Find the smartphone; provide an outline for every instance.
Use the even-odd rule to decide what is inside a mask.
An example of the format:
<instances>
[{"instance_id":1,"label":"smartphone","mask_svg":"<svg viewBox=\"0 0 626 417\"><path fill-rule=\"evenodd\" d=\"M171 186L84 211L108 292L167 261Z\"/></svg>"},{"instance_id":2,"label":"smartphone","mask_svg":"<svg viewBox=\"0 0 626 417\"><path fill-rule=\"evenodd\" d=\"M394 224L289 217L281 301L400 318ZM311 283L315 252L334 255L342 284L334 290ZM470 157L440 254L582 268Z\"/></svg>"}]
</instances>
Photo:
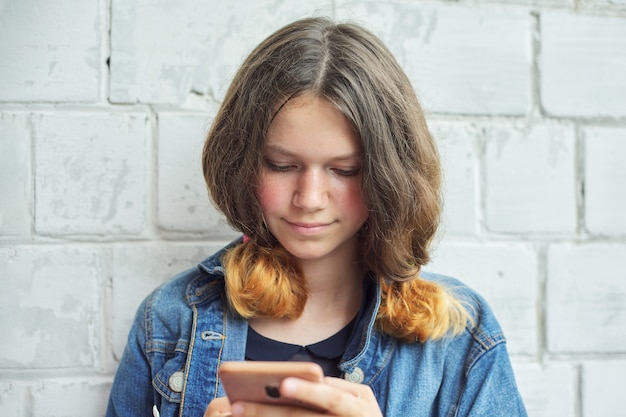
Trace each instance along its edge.
<instances>
[{"instance_id":1,"label":"smartphone","mask_svg":"<svg viewBox=\"0 0 626 417\"><path fill-rule=\"evenodd\" d=\"M220 364L219 375L230 402L242 401L281 405L296 405L303 408L316 408L301 402L287 399L280 397L279 387L283 379L291 376L313 382L322 382L324 377L322 369L318 364L310 362L278 361L231 361Z\"/></svg>"}]
</instances>

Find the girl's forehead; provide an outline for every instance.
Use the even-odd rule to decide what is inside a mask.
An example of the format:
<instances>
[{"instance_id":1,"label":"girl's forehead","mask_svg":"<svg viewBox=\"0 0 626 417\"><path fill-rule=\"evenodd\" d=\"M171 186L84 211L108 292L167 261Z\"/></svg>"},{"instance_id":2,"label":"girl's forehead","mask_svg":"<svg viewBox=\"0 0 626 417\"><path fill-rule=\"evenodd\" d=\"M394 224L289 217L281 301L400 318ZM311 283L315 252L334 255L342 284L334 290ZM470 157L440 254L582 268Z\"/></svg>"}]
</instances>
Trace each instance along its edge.
<instances>
[{"instance_id":1,"label":"girl's forehead","mask_svg":"<svg viewBox=\"0 0 626 417\"><path fill-rule=\"evenodd\" d=\"M270 125L265 142L265 150L281 154L300 153L329 155L335 158L352 158L362 153L362 146L359 136L348 119L334 104L327 100L316 96L306 95L292 98L284 104Z\"/></svg>"}]
</instances>

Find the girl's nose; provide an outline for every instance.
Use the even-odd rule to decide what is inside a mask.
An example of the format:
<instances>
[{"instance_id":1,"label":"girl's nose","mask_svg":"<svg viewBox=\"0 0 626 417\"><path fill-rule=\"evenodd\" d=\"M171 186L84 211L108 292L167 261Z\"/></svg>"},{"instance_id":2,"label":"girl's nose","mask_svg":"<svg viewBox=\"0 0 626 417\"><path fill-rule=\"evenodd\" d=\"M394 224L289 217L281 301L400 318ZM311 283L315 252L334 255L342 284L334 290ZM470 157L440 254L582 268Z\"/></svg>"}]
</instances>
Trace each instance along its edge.
<instances>
[{"instance_id":1,"label":"girl's nose","mask_svg":"<svg viewBox=\"0 0 626 417\"><path fill-rule=\"evenodd\" d=\"M322 170L310 169L304 171L300 176L297 182L297 186L294 191L293 200L293 204L298 207L308 211L318 210L325 207L328 202L328 185L326 176Z\"/></svg>"}]
</instances>

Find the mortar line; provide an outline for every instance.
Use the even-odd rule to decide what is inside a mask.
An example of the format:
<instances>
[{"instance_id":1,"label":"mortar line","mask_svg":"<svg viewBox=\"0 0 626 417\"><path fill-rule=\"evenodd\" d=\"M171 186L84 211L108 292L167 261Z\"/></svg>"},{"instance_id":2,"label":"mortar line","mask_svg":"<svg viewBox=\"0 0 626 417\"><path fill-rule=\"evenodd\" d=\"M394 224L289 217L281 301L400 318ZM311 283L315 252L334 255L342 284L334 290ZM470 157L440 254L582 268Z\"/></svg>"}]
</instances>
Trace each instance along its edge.
<instances>
[{"instance_id":1,"label":"mortar line","mask_svg":"<svg viewBox=\"0 0 626 417\"><path fill-rule=\"evenodd\" d=\"M575 125L575 167L574 178L576 186L577 234L578 240L579 240L587 235L586 229L585 218L586 207L585 206L585 145L584 136L582 132L582 127Z\"/></svg>"},{"instance_id":2,"label":"mortar line","mask_svg":"<svg viewBox=\"0 0 626 417\"><path fill-rule=\"evenodd\" d=\"M148 234L147 238L151 240L159 240L161 236L159 228L159 203L158 199L159 195L158 185L159 173L159 115L152 104L149 107L149 114L147 122L148 137L147 152L148 152L147 159L150 164L148 171L146 180L148 184L147 191L149 195L144 198L147 205L147 220L146 231Z\"/></svg>"},{"instance_id":3,"label":"mortar line","mask_svg":"<svg viewBox=\"0 0 626 417\"><path fill-rule=\"evenodd\" d=\"M100 4L100 8L102 15L100 19L103 35L101 38L101 65L102 73L100 77L101 81L100 89L101 101L110 105L110 93L111 59L112 43L111 39L112 29L112 21L113 11L112 0L101 0Z\"/></svg>"},{"instance_id":4,"label":"mortar line","mask_svg":"<svg viewBox=\"0 0 626 417\"><path fill-rule=\"evenodd\" d=\"M31 242L37 238L36 231L36 208L37 198L36 187L37 183L36 146L36 133L34 120L34 116L32 112L28 112L26 115L29 129L30 165L29 169L30 181L29 187L30 197L30 202L29 206L30 212L29 218L30 222L29 230L30 234L29 238Z\"/></svg>"},{"instance_id":5,"label":"mortar line","mask_svg":"<svg viewBox=\"0 0 626 417\"><path fill-rule=\"evenodd\" d=\"M547 307L548 303L547 298L548 293L547 288L547 280L548 274L547 267L548 259L547 261L548 244L541 244L537 249L537 320L538 324L537 335L537 360L539 364L543 364L547 356L548 332L547 317L548 319Z\"/></svg>"},{"instance_id":6,"label":"mortar line","mask_svg":"<svg viewBox=\"0 0 626 417\"><path fill-rule=\"evenodd\" d=\"M574 367L574 402L574 413L576 417L582 417L583 411L582 412L583 400L583 395L582 380L583 378L582 373L583 373L581 364L575 364Z\"/></svg>"},{"instance_id":7,"label":"mortar line","mask_svg":"<svg viewBox=\"0 0 626 417\"><path fill-rule=\"evenodd\" d=\"M478 126L474 141L476 152L475 164L476 172L475 176L477 197L476 195L476 234L479 241L484 240L489 234L487 223L487 181L486 141L485 126Z\"/></svg>"},{"instance_id":8,"label":"mortar line","mask_svg":"<svg viewBox=\"0 0 626 417\"><path fill-rule=\"evenodd\" d=\"M531 19L530 25L531 35L530 43L531 53L530 80L531 118L534 116L541 118L546 118L546 113L541 102L541 71L540 66L541 42L541 17L540 12L532 11L530 15Z\"/></svg>"}]
</instances>

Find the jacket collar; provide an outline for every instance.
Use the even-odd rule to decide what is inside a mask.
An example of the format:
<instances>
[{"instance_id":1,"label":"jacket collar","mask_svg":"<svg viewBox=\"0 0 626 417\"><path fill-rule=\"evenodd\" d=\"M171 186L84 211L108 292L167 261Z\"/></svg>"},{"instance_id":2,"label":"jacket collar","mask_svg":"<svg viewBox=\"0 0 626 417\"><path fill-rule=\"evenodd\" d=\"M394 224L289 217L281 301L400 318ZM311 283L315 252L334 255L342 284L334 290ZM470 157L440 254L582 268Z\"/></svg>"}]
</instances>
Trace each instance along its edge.
<instances>
[{"instance_id":1,"label":"jacket collar","mask_svg":"<svg viewBox=\"0 0 626 417\"><path fill-rule=\"evenodd\" d=\"M225 252L242 242L243 236L229 243L229 244L197 265L198 274L192 279L187 287L186 296L189 305L197 305L207 301L218 295L220 291L216 292L215 289L222 290L225 272L221 262L221 259Z\"/></svg>"}]
</instances>

